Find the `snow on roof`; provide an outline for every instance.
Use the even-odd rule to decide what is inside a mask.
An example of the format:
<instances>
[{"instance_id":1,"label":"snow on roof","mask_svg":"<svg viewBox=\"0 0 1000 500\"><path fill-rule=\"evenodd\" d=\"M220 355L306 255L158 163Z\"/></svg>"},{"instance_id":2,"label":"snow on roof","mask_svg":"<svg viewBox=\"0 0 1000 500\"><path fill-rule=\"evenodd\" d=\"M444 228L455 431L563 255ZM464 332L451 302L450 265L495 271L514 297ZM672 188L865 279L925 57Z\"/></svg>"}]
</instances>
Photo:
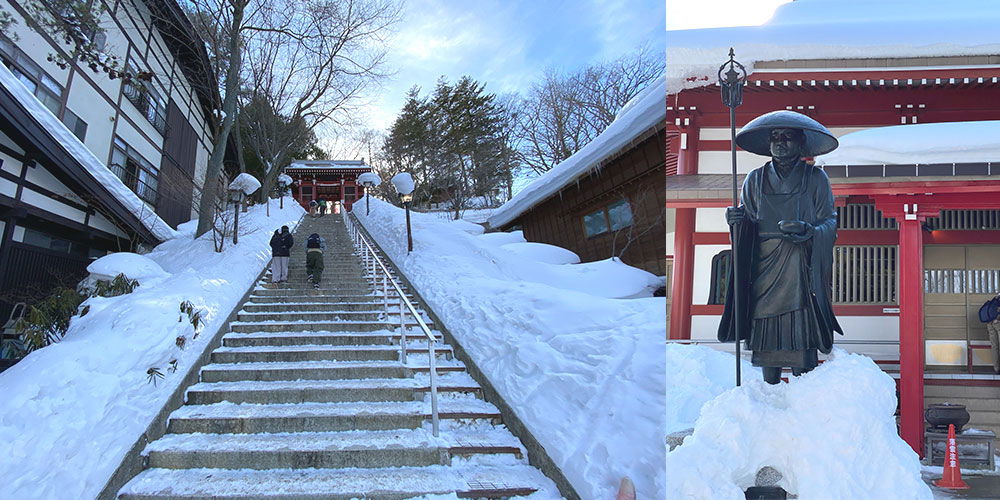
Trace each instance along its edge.
<instances>
[{"instance_id":1,"label":"snow on roof","mask_svg":"<svg viewBox=\"0 0 1000 500\"><path fill-rule=\"evenodd\" d=\"M752 74L756 62L789 60L840 59L870 59L991 55L1000 55L1000 38L996 34L996 27L1000 21L1000 3L993 0L957 0L946 2L935 0L798 0L779 7L772 19L761 26L753 26L667 31L667 89L672 95L683 89L715 84L719 67L727 60L729 47L735 48L736 59Z\"/></svg>"},{"instance_id":2,"label":"snow on roof","mask_svg":"<svg viewBox=\"0 0 1000 500\"><path fill-rule=\"evenodd\" d=\"M344 168L363 168L367 166L363 160L292 160L287 168L304 169L308 169L312 168L319 169Z\"/></svg>"},{"instance_id":3,"label":"snow on roof","mask_svg":"<svg viewBox=\"0 0 1000 500\"><path fill-rule=\"evenodd\" d=\"M6 66L0 65L0 82L18 101L37 122L95 179L106 189L158 239L164 241L177 236L177 232L165 222L129 188L102 162L18 80L14 76Z\"/></svg>"},{"instance_id":4,"label":"snow on roof","mask_svg":"<svg viewBox=\"0 0 1000 500\"><path fill-rule=\"evenodd\" d=\"M627 104L616 118L603 132L574 154L537 178L519 192L509 201L494 211L488 222L491 227L499 227L511 221L537 204L557 193L562 189L600 166L603 161L623 148L643 132L659 124L665 124L666 116L665 89L665 80L662 76Z\"/></svg>"},{"instance_id":5,"label":"snow on roof","mask_svg":"<svg viewBox=\"0 0 1000 500\"><path fill-rule=\"evenodd\" d=\"M833 152L816 158L817 163L823 165L871 165L1000 162L1000 121L969 121L901 125L873 128L846 134L839 138L840 146Z\"/></svg>"}]
</instances>

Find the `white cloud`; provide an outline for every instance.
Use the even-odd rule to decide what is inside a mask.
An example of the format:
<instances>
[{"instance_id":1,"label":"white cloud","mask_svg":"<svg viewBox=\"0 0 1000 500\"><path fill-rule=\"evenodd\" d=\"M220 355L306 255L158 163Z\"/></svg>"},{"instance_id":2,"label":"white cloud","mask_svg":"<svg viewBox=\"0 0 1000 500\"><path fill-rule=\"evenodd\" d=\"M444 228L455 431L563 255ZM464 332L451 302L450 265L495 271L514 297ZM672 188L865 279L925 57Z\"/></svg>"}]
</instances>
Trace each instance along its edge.
<instances>
[{"instance_id":1,"label":"white cloud","mask_svg":"<svg viewBox=\"0 0 1000 500\"><path fill-rule=\"evenodd\" d=\"M772 17L776 8L793 0L716 0L678 1L667 1L666 20L666 30L696 29L733 26L751 26L763 24Z\"/></svg>"}]
</instances>

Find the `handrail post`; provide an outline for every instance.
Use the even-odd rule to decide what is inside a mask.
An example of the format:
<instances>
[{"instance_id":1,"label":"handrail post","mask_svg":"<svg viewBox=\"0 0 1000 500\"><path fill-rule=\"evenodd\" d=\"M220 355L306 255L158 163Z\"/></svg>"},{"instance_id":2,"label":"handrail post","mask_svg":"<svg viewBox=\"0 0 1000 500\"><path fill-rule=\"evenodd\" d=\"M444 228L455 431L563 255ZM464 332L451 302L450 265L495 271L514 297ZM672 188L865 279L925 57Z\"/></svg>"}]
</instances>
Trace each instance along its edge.
<instances>
[{"instance_id":1,"label":"handrail post","mask_svg":"<svg viewBox=\"0 0 1000 500\"><path fill-rule=\"evenodd\" d=\"M401 307L400 310L400 333L401 337L400 344L401 349L400 352L401 362L405 364L406 362L406 337L405 318L406 310Z\"/></svg>"},{"instance_id":2,"label":"handrail post","mask_svg":"<svg viewBox=\"0 0 1000 500\"><path fill-rule=\"evenodd\" d=\"M388 300L388 285L389 275L385 273L383 276L382 285L383 283L382 292L383 296L384 312L387 319L389 315Z\"/></svg>"},{"instance_id":3,"label":"handrail post","mask_svg":"<svg viewBox=\"0 0 1000 500\"><path fill-rule=\"evenodd\" d=\"M429 364L430 376L431 407L432 415L432 430L434 438L439 436L439 418L437 402L436 364L435 339L428 339Z\"/></svg>"}]
</instances>

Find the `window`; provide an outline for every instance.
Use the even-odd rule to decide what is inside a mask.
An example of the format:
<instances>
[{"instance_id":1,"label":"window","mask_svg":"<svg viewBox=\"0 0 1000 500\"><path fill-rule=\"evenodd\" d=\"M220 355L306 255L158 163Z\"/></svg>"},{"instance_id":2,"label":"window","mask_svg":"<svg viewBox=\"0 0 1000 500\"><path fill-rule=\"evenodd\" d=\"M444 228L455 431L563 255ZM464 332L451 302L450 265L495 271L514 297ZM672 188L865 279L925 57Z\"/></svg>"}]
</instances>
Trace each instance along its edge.
<instances>
[{"instance_id":1,"label":"window","mask_svg":"<svg viewBox=\"0 0 1000 500\"><path fill-rule=\"evenodd\" d=\"M838 304L897 304L897 261L898 247L891 245L853 245L851 246L835 246L832 273L833 303Z\"/></svg>"},{"instance_id":2,"label":"window","mask_svg":"<svg viewBox=\"0 0 1000 500\"><path fill-rule=\"evenodd\" d=\"M126 97L161 134L165 132L166 124L166 101L149 81L142 81L135 78L123 84L123 92ZM130 60L126 67L126 72L133 74L138 72L135 62Z\"/></svg>"},{"instance_id":3,"label":"window","mask_svg":"<svg viewBox=\"0 0 1000 500\"><path fill-rule=\"evenodd\" d=\"M90 254L90 250L86 245L48 234L44 232L29 228L25 228L20 241L25 244L79 257L88 257Z\"/></svg>"},{"instance_id":4,"label":"window","mask_svg":"<svg viewBox=\"0 0 1000 500\"><path fill-rule=\"evenodd\" d=\"M115 137L111 163L109 167L120 179L142 199L154 206L157 200L158 174L157 170L134 150L118 137Z\"/></svg>"},{"instance_id":5,"label":"window","mask_svg":"<svg viewBox=\"0 0 1000 500\"><path fill-rule=\"evenodd\" d=\"M632 225L633 221L631 209L627 199L623 198L601 209L583 216L584 231L587 238L592 237L611 231L615 231Z\"/></svg>"},{"instance_id":6,"label":"window","mask_svg":"<svg viewBox=\"0 0 1000 500\"><path fill-rule=\"evenodd\" d=\"M5 66L35 95L37 99L55 115L58 116L64 90L61 85L52 78L37 64L18 48L7 38L0 34L0 58ZM67 109L62 122L83 142L87 129L87 123Z\"/></svg>"}]
</instances>

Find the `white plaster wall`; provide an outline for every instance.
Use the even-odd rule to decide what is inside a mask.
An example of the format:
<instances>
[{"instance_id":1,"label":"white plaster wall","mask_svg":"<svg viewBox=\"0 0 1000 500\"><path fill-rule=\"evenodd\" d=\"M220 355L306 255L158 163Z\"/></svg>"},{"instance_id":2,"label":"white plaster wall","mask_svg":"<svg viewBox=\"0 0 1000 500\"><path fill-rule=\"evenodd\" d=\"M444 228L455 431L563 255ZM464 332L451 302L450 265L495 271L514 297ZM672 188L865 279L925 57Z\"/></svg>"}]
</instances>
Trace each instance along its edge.
<instances>
[{"instance_id":1,"label":"white plaster wall","mask_svg":"<svg viewBox=\"0 0 1000 500\"><path fill-rule=\"evenodd\" d=\"M4 178L0 178L0 193L9 197L14 198L16 194L17 184L12 181L8 180Z\"/></svg>"},{"instance_id":2,"label":"white plaster wall","mask_svg":"<svg viewBox=\"0 0 1000 500\"><path fill-rule=\"evenodd\" d=\"M40 65L45 72L62 86L66 87L69 71L61 69L53 62L47 62L48 54L55 52L53 46L40 35L28 27L25 21L6 0L0 0L0 9L8 13L17 21L17 25L12 25L10 31L16 35L15 45L29 56L34 62Z\"/></svg>"},{"instance_id":3,"label":"white plaster wall","mask_svg":"<svg viewBox=\"0 0 1000 500\"><path fill-rule=\"evenodd\" d=\"M696 245L694 255L694 269L693 292L692 303L699 305L707 304L710 292L711 278L711 265L712 259L717 253L730 248L728 245Z\"/></svg>"},{"instance_id":4,"label":"white plaster wall","mask_svg":"<svg viewBox=\"0 0 1000 500\"><path fill-rule=\"evenodd\" d=\"M718 232L729 233L729 227L725 217L726 208L696 208L695 232Z\"/></svg>"},{"instance_id":5,"label":"white plaster wall","mask_svg":"<svg viewBox=\"0 0 1000 500\"><path fill-rule=\"evenodd\" d=\"M717 340L717 332L721 320L721 316L706 316L696 315L692 317L691 338L697 340L706 340L713 341ZM731 345L728 351L732 351Z\"/></svg>"},{"instance_id":6,"label":"white plaster wall","mask_svg":"<svg viewBox=\"0 0 1000 500\"><path fill-rule=\"evenodd\" d=\"M0 143L9 148L21 154L24 154L24 150L9 137L0 130Z\"/></svg>"},{"instance_id":7,"label":"white plaster wall","mask_svg":"<svg viewBox=\"0 0 1000 500\"><path fill-rule=\"evenodd\" d=\"M133 148L144 158L152 164L155 168L159 168L161 161L161 155L160 150L139 133L127 120L119 120L117 128L117 135L123 139L127 144ZM148 125L151 130L152 127L145 118L139 117L140 123ZM125 103L122 107L131 106L131 103ZM134 106L130 109L136 112ZM159 138L159 135L154 136Z\"/></svg>"},{"instance_id":8,"label":"white plaster wall","mask_svg":"<svg viewBox=\"0 0 1000 500\"><path fill-rule=\"evenodd\" d=\"M699 151L698 156L698 174L731 174L731 152L727 151ZM737 151L737 169L738 173L746 173L764 164L768 158L744 151Z\"/></svg>"},{"instance_id":9,"label":"white plaster wall","mask_svg":"<svg viewBox=\"0 0 1000 500\"><path fill-rule=\"evenodd\" d=\"M85 213L81 211L36 192L27 188L23 188L21 200L25 203L72 220L83 224L85 220Z\"/></svg>"},{"instance_id":10,"label":"white plaster wall","mask_svg":"<svg viewBox=\"0 0 1000 500\"><path fill-rule=\"evenodd\" d=\"M85 80L77 75L70 90L67 107L87 123L88 127L84 142L87 147L102 163L108 160L112 142L115 112L113 106L92 86ZM107 80L107 76L102 76L91 73L98 81Z\"/></svg>"},{"instance_id":11,"label":"white plaster wall","mask_svg":"<svg viewBox=\"0 0 1000 500\"><path fill-rule=\"evenodd\" d=\"M122 237L127 237L124 233L117 229L117 227L100 214L98 213L91 216L89 220L89 226L106 232L110 234Z\"/></svg>"},{"instance_id":12,"label":"white plaster wall","mask_svg":"<svg viewBox=\"0 0 1000 500\"><path fill-rule=\"evenodd\" d=\"M56 177L43 167L36 166L27 170L25 178L28 181L62 196L69 198L82 203L82 200L71 190L56 178Z\"/></svg>"},{"instance_id":13,"label":"white plaster wall","mask_svg":"<svg viewBox=\"0 0 1000 500\"><path fill-rule=\"evenodd\" d=\"M20 176L23 165L20 161L13 158L9 156L2 152L0 152L0 161L2 170L18 176Z\"/></svg>"}]
</instances>

